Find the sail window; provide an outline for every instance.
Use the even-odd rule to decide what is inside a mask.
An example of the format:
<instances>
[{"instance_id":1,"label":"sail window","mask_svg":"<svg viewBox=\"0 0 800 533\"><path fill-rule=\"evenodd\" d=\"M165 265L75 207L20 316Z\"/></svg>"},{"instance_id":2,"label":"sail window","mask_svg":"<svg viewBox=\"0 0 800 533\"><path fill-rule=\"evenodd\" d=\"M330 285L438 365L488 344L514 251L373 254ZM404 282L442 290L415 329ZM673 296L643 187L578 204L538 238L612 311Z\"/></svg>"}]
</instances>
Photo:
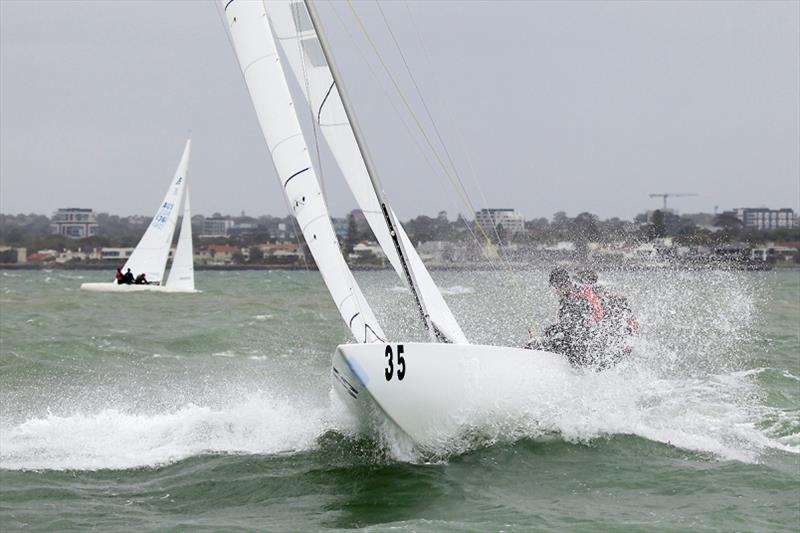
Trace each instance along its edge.
<instances>
[{"instance_id":1,"label":"sail window","mask_svg":"<svg viewBox=\"0 0 800 533\"><path fill-rule=\"evenodd\" d=\"M295 27L297 33L312 30L313 26L307 12L303 2L292 2L291 4L292 16Z\"/></svg>"},{"instance_id":2,"label":"sail window","mask_svg":"<svg viewBox=\"0 0 800 533\"><path fill-rule=\"evenodd\" d=\"M324 54L319 41L316 37L309 37L311 38L302 39L301 44L308 60L313 67L319 67L327 65Z\"/></svg>"}]
</instances>

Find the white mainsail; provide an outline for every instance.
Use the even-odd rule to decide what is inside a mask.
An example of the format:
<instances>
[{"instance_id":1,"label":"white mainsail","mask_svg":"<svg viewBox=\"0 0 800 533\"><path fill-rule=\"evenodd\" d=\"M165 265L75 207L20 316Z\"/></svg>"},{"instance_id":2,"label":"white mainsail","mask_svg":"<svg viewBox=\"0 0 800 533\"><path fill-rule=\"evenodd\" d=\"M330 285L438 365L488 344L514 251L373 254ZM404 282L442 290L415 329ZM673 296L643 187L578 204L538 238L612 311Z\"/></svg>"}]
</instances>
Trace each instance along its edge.
<instances>
[{"instance_id":1,"label":"white mainsail","mask_svg":"<svg viewBox=\"0 0 800 533\"><path fill-rule=\"evenodd\" d=\"M275 0L263 2L275 35L311 108L325 140L328 144L345 179L381 247L398 275L405 280L406 276L381 209L380 204L328 64L303 0ZM413 272L419 297L436 328L454 343L468 343L467 339L436 285L398 221L395 226L398 237L402 242L408 266Z\"/></svg>"},{"instance_id":2,"label":"white mainsail","mask_svg":"<svg viewBox=\"0 0 800 533\"><path fill-rule=\"evenodd\" d=\"M177 222L179 211L179 203L183 197L189 160L191 140L187 140L182 156L174 177L165 196L148 228L122 269L125 273L129 268L135 277L143 272L150 283L162 282L168 256Z\"/></svg>"},{"instance_id":3,"label":"white mainsail","mask_svg":"<svg viewBox=\"0 0 800 533\"><path fill-rule=\"evenodd\" d=\"M193 261L193 254L189 186L186 182L183 201L183 212L177 247L173 259L166 285L167 289L175 289L183 291L194 291L195 287Z\"/></svg>"},{"instance_id":4,"label":"white mainsail","mask_svg":"<svg viewBox=\"0 0 800 533\"><path fill-rule=\"evenodd\" d=\"M323 278L343 319L359 342L373 342L386 338L342 256L318 180L300 126L263 3L246 1L222 0L235 51L278 176L285 195Z\"/></svg>"}]
</instances>

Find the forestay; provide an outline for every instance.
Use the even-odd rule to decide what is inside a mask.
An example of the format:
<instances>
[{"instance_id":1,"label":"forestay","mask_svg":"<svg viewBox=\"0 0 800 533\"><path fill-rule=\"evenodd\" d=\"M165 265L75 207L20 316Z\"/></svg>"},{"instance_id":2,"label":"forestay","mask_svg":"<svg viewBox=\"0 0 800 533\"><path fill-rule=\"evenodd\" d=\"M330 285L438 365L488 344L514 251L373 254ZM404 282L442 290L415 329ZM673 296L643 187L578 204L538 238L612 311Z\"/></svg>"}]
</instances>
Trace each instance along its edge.
<instances>
[{"instance_id":1,"label":"forestay","mask_svg":"<svg viewBox=\"0 0 800 533\"><path fill-rule=\"evenodd\" d=\"M299 123L272 32L262 3L239 0L222 0L235 51L278 176L285 195L323 278L341 315L359 342L372 342L384 339L384 335L342 255Z\"/></svg>"},{"instance_id":2,"label":"forestay","mask_svg":"<svg viewBox=\"0 0 800 533\"><path fill-rule=\"evenodd\" d=\"M191 220L190 199L188 181L187 175L183 201L183 212L177 247L173 259L166 285L168 289L193 291L195 287L193 261L193 254Z\"/></svg>"},{"instance_id":3,"label":"forestay","mask_svg":"<svg viewBox=\"0 0 800 533\"><path fill-rule=\"evenodd\" d=\"M304 3L299 0L278 0L263 2L276 37L309 104L316 122L369 225L391 264L401 279L406 280L402 265L383 215L380 204L326 59ZM401 225L396 223L397 235L402 242L409 268L413 271L418 294L435 327L453 343L468 343L467 339Z\"/></svg>"},{"instance_id":4,"label":"forestay","mask_svg":"<svg viewBox=\"0 0 800 533\"><path fill-rule=\"evenodd\" d=\"M149 283L162 282L167 260L178 218L179 204L184 192L190 153L190 141L187 142L174 177L165 196L148 228L125 264L123 268L123 273L130 269L134 276L144 273Z\"/></svg>"}]
</instances>

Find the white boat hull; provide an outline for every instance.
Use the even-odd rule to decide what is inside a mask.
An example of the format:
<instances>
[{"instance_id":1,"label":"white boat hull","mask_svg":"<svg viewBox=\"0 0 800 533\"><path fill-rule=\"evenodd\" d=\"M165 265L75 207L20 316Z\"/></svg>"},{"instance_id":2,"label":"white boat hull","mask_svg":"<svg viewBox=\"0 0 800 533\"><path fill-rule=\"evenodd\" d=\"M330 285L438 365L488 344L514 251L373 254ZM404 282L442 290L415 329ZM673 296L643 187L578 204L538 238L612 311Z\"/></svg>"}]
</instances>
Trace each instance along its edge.
<instances>
[{"instance_id":1,"label":"white boat hull","mask_svg":"<svg viewBox=\"0 0 800 533\"><path fill-rule=\"evenodd\" d=\"M122 284L122 285L113 282L90 282L81 284L80 289L92 292L116 292L120 293L137 292L150 292L173 293L198 293L198 290L190 289L170 288L166 286L149 284L151 285Z\"/></svg>"},{"instance_id":2,"label":"white boat hull","mask_svg":"<svg viewBox=\"0 0 800 533\"><path fill-rule=\"evenodd\" d=\"M435 450L447 445L448 441L486 420L509 415L510 399L533 394L541 398L543 390L560 388L575 372L561 355L541 351L492 346L422 343L366 344L345 344L337 347L332 363L333 387L352 413L365 425L375 424L375 412L380 412L410 437L418 448Z\"/></svg>"}]
</instances>

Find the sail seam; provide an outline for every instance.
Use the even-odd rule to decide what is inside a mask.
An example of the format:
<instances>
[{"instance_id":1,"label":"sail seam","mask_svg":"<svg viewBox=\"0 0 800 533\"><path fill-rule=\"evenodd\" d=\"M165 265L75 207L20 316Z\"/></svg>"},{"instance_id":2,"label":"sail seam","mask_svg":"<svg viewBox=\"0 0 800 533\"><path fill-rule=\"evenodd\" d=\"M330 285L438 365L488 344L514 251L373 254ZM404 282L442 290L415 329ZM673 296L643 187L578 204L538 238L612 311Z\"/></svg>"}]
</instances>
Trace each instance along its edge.
<instances>
[{"instance_id":1,"label":"sail seam","mask_svg":"<svg viewBox=\"0 0 800 533\"><path fill-rule=\"evenodd\" d=\"M278 56L277 52L273 54L266 54L259 57L250 62L247 66L242 69L245 76L247 75L247 71L256 63L273 56Z\"/></svg>"},{"instance_id":2,"label":"sail seam","mask_svg":"<svg viewBox=\"0 0 800 533\"><path fill-rule=\"evenodd\" d=\"M326 218L326 214L322 214L310 220L306 225L301 228L303 232L304 233L309 226L318 220Z\"/></svg>"},{"instance_id":3,"label":"sail seam","mask_svg":"<svg viewBox=\"0 0 800 533\"><path fill-rule=\"evenodd\" d=\"M224 11L226 11L228 7L232 4L234 0L229 0L226 4L224 8Z\"/></svg>"},{"instance_id":4,"label":"sail seam","mask_svg":"<svg viewBox=\"0 0 800 533\"><path fill-rule=\"evenodd\" d=\"M300 137L302 137L302 133L298 133L285 138L277 143L270 151L270 155L273 156L277 150L277 149L281 147L281 145L290 140Z\"/></svg>"}]
</instances>

